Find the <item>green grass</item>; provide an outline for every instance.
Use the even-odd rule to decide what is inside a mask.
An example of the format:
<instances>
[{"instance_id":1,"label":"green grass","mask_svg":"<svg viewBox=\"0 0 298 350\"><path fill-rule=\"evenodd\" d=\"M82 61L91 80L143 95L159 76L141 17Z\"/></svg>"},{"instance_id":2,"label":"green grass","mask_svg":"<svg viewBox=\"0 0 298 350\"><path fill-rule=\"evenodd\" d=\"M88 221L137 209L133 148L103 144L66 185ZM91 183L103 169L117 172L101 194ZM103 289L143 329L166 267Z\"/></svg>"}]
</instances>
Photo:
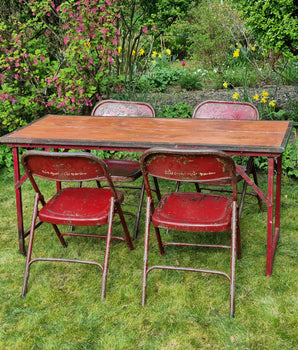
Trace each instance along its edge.
<instances>
[{"instance_id":1,"label":"green grass","mask_svg":"<svg viewBox=\"0 0 298 350\"><path fill-rule=\"evenodd\" d=\"M255 198L247 198L241 223L243 258L237 262L236 277L236 318L229 318L229 285L227 280L218 276L166 271L154 271L149 274L146 307L141 307L141 292L144 225L144 210L138 239L134 242L135 250L131 252L123 242L112 241L106 300L100 302L101 272L96 267L76 264L54 264L41 262L32 265L27 294L24 299L20 298L25 264L25 258L18 252L13 173L2 169L0 173L0 231L1 235L0 274L0 349L145 349L182 349L294 349L297 345L297 240L298 194L297 181L283 177L281 212L281 236L277 248L272 277L265 277L266 253L266 211L259 212ZM68 237L68 249L62 248L49 226L43 225L37 231L34 251L41 254L46 251L57 256L65 255L75 258L94 259L102 263L105 244L103 240ZM150 261L156 263L178 263L182 266L189 264L204 266L208 263L214 267L229 270L229 251L202 250L168 247L163 258L159 254L153 234L150 245ZM30 222L34 194L26 181L23 193L26 224ZM121 234L121 225L117 222L114 227L114 233ZM263 174L261 178L261 187L266 189L266 178ZM132 193L128 193L127 201L138 200ZM168 190L167 183L161 182L162 193ZM133 227L133 220L128 217L128 226ZM209 239L218 240L219 235ZM228 235L223 235L223 240L227 240Z\"/></svg>"}]
</instances>

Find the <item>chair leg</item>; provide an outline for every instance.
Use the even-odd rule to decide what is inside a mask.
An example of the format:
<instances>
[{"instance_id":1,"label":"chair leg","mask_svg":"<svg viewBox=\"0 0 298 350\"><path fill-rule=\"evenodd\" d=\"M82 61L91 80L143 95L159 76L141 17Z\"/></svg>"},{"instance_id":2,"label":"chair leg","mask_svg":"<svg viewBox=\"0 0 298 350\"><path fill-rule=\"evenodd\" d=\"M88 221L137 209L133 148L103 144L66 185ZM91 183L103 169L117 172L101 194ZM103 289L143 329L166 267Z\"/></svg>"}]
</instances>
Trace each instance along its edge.
<instances>
[{"instance_id":1,"label":"chair leg","mask_svg":"<svg viewBox=\"0 0 298 350\"><path fill-rule=\"evenodd\" d=\"M255 164L253 162L252 167L252 172L255 184L258 186L258 180L256 170ZM262 200L258 194L257 197L257 198L260 210L262 210Z\"/></svg>"},{"instance_id":2,"label":"chair leg","mask_svg":"<svg viewBox=\"0 0 298 350\"><path fill-rule=\"evenodd\" d=\"M236 258L236 245L237 225L237 206L236 202L233 202L233 213L232 217L231 238L231 265L230 286L230 316L234 318L235 308L235 278Z\"/></svg>"},{"instance_id":3,"label":"chair leg","mask_svg":"<svg viewBox=\"0 0 298 350\"><path fill-rule=\"evenodd\" d=\"M22 292L22 298L26 296L27 291L27 287L29 276L30 265L32 252L33 242L34 237L35 227L38 211L39 194L37 193L36 193L34 201L34 205L32 219L30 231L30 235L29 239L27 256L25 269L23 285Z\"/></svg>"},{"instance_id":4,"label":"chair leg","mask_svg":"<svg viewBox=\"0 0 298 350\"><path fill-rule=\"evenodd\" d=\"M119 203L116 203L116 208L120 218L125 234L126 238L126 241L130 249L132 250L134 249L129 232L129 231L127 227L126 223L121 206L120 207Z\"/></svg>"},{"instance_id":5,"label":"chair leg","mask_svg":"<svg viewBox=\"0 0 298 350\"><path fill-rule=\"evenodd\" d=\"M143 180L142 184L140 197L139 202L137 214L135 222L133 237L133 239L136 239L137 237L139 224L141 212L143 200L144 198L145 185Z\"/></svg>"},{"instance_id":6,"label":"chair leg","mask_svg":"<svg viewBox=\"0 0 298 350\"><path fill-rule=\"evenodd\" d=\"M158 200L161 200L161 196L159 187L158 183L157 178L153 177L155 188Z\"/></svg>"},{"instance_id":7,"label":"chair leg","mask_svg":"<svg viewBox=\"0 0 298 350\"><path fill-rule=\"evenodd\" d=\"M243 208L245 196L246 195L247 185L248 185L246 181L243 180L243 185L242 189L240 202L239 207L239 218L241 218L241 216Z\"/></svg>"},{"instance_id":8,"label":"chair leg","mask_svg":"<svg viewBox=\"0 0 298 350\"><path fill-rule=\"evenodd\" d=\"M60 231L57 226L58 225L52 224L53 227L57 236L63 247L67 247L67 245L63 237L60 232Z\"/></svg>"},{"instance_id":9,"label":"chair leg","mask_svg":"<svg viewBox=\"0 0 298 350\"><path fill-rule=\"evenodd\" d=\"M106 242L106 246L104 262L102 280L101 297L101 301L103 301L105 297L106 291L106 285L108 270L109 257L110 253L110 248L112 232L112 228L113 220L115 205L114 198L111 198L111 204L108 222L108 229Z\"/></svg>"},{"instance_id":10,"label":"chair leg","mask_svg":"<svg viewBox=\"0 0 298 350\"><path fill-rule=\"evenodd\" d=\"M151 201L149 197L147 197L146 210L145 234L144 245L143 267L142 291L142 305L143 307L146 303L146 298L147 278L148 261L149 241L149 237L150 227L151 215L150 211L151 205Z\"/></svg>"}]
</instances>

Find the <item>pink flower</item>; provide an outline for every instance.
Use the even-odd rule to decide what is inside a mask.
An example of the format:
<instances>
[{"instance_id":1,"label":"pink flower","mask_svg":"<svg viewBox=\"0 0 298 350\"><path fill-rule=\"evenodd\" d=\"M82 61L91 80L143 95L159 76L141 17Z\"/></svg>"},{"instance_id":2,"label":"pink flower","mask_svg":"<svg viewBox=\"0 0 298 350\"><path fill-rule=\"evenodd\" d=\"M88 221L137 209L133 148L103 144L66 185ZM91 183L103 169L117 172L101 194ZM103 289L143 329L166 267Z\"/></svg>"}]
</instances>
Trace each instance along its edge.
<instances>
[{"instance_id":1,"label":"pink flower","mask_svg":"<svg viewBox=\"0 0 298 350\"><path fill-rule=\"evenodd\" d=\"M182 66L185 66L185 62L183 60L181 63Z\"/></svg>"},{"instance_id":2,"label":"pink flower","mask_svg":"<svg viewBox=\"0 0 298 350\"><path fill-rule=\"evenodd\" d=\"M142 31L146 34L148 33L147 26L143 27Z\"/></svg>"},{"instance_id":3,"label":"pink flower","mask_svg":"<svg viewBox=\"0 0 298 350\"><path fill-rule=\"evenodd\" d=\"M67 45L67 43L70 38L66 36L64 39L64 44Z\"/></svg>"},{"instance_id":4,"label":"pink flower","mask_svg":"<svg viewBox=\"0 0 298 350\"><path fill-rule=\"evenodd\" d=\"M152 28L154 30L156 30L156 26L154 24Z\"/></svg>"}]
</instances>

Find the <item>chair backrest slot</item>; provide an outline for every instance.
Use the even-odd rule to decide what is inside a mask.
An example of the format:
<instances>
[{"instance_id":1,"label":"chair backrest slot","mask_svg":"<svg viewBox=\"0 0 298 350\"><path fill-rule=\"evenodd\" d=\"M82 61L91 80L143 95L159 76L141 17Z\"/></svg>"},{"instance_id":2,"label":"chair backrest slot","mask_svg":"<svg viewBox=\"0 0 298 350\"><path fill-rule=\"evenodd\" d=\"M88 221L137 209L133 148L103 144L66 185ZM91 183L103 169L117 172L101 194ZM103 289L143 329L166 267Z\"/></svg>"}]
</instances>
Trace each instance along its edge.
<instances>
[{"instance_id":1,"label":"chair backrest slot","mask_svg":"<svg viewBox=\"0 0 298 350\"><path fill-rule=\"evenodd\" d=\"M188 150L184 149L178 150L158 148L154 148L145 152L144 153L141 158L141 165L143 172L155 177L160 178L177 181L188 182L203 182L230 180L232 183L232 178L236 173L235 163L231 157L223 152L211 150Z\"/></svg>"},{"instance_id":2,"label":"chair backrest slot","mask_svg":"<svg viewBox=\"0 0 298 350\"><path fill-rule=\"evenodd\" d=\"M194 110L192 118L205 119L223 119L246 120L259 120L259 113L257 109L253 104L245 102L221 101L215 101L209 100L211 101L205 101L198 105Z\"/></svg>"},{"instance_id":3,"label":"chair backrest slot","mask_svg":"<svg viewBox=\"0 0 298 350\"><path fill-rule=\"evenodd\" d=\"M103 176L108 177L108 171L105 162L93 154L82 152L75 152L71 153L34 151L27 151L22 157L22 163L27 173L29 172L32 176L42 177L43 178L56 181L91 181Z\"/></svg>"},{"instance_id":4,"label":"chair backrest slot","mask_svg":"<svg viewBox=\"0 0 298 350\"><path fill-rule=\"evenodd\" d=\"M105 117L109 116L126 117L151 117L149 118L155 117L155 112L153 108L149 103L134 101L128 101L108 100L104 100L96 104L91 113L92 116L101 116Z\"/></svg>"}]
</instances>

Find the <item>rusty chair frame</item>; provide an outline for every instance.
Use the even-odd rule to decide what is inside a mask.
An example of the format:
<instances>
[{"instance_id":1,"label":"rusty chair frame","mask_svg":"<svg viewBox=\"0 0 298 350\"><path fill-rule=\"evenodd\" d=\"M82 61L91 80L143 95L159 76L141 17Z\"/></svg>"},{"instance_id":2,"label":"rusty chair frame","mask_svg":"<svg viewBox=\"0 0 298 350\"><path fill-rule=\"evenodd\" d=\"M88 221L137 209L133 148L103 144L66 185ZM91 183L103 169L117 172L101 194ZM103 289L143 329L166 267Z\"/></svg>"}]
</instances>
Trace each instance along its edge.
<instances>
[{"instance_id":1,"label":"rusty chair frame","mask_svg":"<svg viewBox=\"0 0 298 350\"><path fill-rule=\"evenodd\" d=\"M142 175L138 161L119 160L109 159L105 159L105 161L111 171L111 175L113 182L117 183L116 188L126 189L125 188L129 189L140 190L140 196L136 215L129 212L124 213L135 216L135 222L133 236L134 240L137 236L141 211L144 198L144 194L145 190L144 186L144 182L142 182L142 186L123 185L118 183L129 183L133 182L142 176ZM110 116L125 117L155 118L155 109L148 103L136 101L103 100L96 104L91 113L91 116L102 117ZM151 190L157 193L158 200L161 196L156 178L153 179L155 188ZM99 181L98 184L100 186Z\"/></svg>"},{"instance_id":2,"label":"rusty chair frame","mask_svg":"<svg viewBox=\"0 0 298 350\"><path fill-rule=\"evenodd\" d=\"M123 199L123 194L115 189L106 164L103 160L92 154L85 152L66 153L62 152L28 151L22 155L21 162L35 191L35 196L26 263L22 293L23 298L26 294L30 268L32 264L38 261L79 263L98 266L102 271L101 301L105 298L111 239L118 239L126 242L132 251L133 246L121 207ZM106 238L106 245L104 263L74 259L43 257L32 258L32 252L35 230L43 221L51 224L62 246L67 246L63 236L76 236ZM94 226L99 226L108 224L107 235L67 232L61 233L57 225ZM109 189L85 187L66 187L61 190L61 182L93 181L98 179L104 177L109 185ZM57 183L57 192L50 200L46 201L35 178L43 178ZM119 215L124 230L125 236L112 236L112 226L115 213ZM37 218L39 218L39 222L36 226Z\"/></svg>"},{"instance_id":3,"label":"rusty chair frame","mask_svg":"<svg viewBox=\"0 0 298 350\"><path fill-rule=\"evenodd\" d=\"M245 120L259 120L259 113L257 108L252 104L247 102L229 101L207 100L196 106L193 112L192 119L222 119ZM241 196L239 203L239 218L241 217L243 209L245 196L250 195L256 197L258 201L259 208L262 209L262 201L260 197L256 192L247 191L248 182L243 181L242 189L239 193ZM258 181L255 164L254 163L254 159L251 155L247 161L246 165L237 165L242 169L240 170L249 176L253 176L254 183L258 186ZM209 190L219 192L225 192L230 193L231 191L225 188L217 189L208 187L213 184L206 184L207 187L203 187L196 185L198 191L205 190ZM237 173L237 182L244 180L239 173ZM180 184L179 182L177 185L177 190L179 190ZM228 183L222 182L223 187Z\"/></svg>"},{"instance_id":4,"label":"rusty chair frame","mask_svg":"<svg viewBox=\"0 0 298 350\"><path fill-rule=\"evenodd\" d=\"M236 168L235 163L231 157L223 152L210 150L152 148L144 152L140 160L147 196L143 269L142 298L142 305L145 305L148 274L155 269L162 269L216 274L226 277L230 283L230 315L234 317L235 301L235 274L236 256L241 259L241 248L237 198L237 191ZM207 269L188 267L157 265L148 267L149 242L150 228L151 223L153 225L157 239L160 253L164 255L166 246L183 246L215 248L227 248L231 250L231 260L230 275L222 271ZM211 193L189 192L174 192L165 194L156 206L155 206L149 183L149 176L173 181L188 182L201 184L210 182L219 183L223 180L230 182L233 192L231 197ZM178 231L185 231L190 233L199 232L221 232L231 230L231 245L220 245L196 243L178 242L162 242L160 229L166 229Z\"/></svg>"}]
</instances>

